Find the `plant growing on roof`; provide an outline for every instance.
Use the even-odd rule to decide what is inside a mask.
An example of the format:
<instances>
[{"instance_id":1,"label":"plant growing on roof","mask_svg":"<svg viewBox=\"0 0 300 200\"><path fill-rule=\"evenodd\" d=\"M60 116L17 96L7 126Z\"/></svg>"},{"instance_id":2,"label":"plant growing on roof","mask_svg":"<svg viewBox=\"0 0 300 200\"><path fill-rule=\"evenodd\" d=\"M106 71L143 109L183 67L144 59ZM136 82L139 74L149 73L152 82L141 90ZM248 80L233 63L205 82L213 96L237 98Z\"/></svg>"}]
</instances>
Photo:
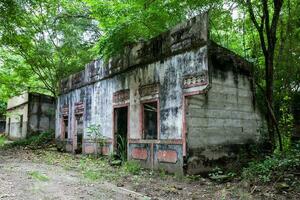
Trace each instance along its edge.
<instances>
[{"instance_id":1,"label":"plant growing on roof","mask_svg":"<svg viewBox=\"0 0 300 200\"><path fill-rule=\"evenodd\" d=\"M94 125L90 125L87 129L88 136L92 139L93 139L94 143L99 145L100 151L99 153L101 154L102 154L102 147L105 146L106 142L107 142L107 138L102 134L101 129L101 125L92 124ZM98 153L97 148L97 145L96 148L95 154L97 154Z\"/></svg>"}]
</instances>

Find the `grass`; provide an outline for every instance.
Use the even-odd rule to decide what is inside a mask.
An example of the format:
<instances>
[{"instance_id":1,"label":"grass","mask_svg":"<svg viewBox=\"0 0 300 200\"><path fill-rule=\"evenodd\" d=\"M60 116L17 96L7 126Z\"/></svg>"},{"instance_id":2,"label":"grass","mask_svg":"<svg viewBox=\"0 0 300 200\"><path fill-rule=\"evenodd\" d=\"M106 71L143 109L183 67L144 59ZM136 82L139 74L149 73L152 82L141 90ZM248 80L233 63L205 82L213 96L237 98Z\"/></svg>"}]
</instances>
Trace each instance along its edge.
<instances>
[{"instance_id":1,"label":"grass","mask_svg":"<svg viewBox=\"0 0 300 200\"><path fill-rule=\"evenodd\" d=\"M45 175L37 171L32 171L28 172L28 175L35 179L39 181L45 181L43 182L50 180L48 179L50 178Z\"/></svg>"},{"instance_id":2,"label":"grass","mask_svg":"<svg viewBox=\"0 0 300 200\"><path fill-rule=\"evenodd\" d=\"M5 143L6 139L5 136L1 135L0 136L0 147L3 147Z\"/></svg>"}]
</instances>

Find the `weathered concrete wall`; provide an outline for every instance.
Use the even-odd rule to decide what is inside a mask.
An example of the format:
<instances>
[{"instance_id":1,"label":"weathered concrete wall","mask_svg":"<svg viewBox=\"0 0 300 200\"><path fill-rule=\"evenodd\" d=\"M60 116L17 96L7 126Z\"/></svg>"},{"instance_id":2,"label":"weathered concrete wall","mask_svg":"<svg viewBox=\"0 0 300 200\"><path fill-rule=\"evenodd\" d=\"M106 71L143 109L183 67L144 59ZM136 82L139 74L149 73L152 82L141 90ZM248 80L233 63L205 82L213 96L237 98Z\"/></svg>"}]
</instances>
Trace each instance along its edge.
<instances>
[{"instance_id":1,"label":"weathered concrete wall","mask_svg":"<svg viewBox=\"0 0 300 200\"><path fill-rule=\"evenodd\" d=\"M29 134L44 131L51 129L54 130L55 128L55 99L46 95L30 93L25 93L21 95L11 98L8 102L6 122L6 132L11 139L19 139L27 137Z\"/></svg>"},{"instance_id":2,"label":"weathered concrete wall","mask_svg":"<svg viewBox=\"0 0 300 200\"><path fill-rule=\"evenodd\" d=\"M190 175L209 171L217 166L222 167L236 157L238 152L247 144L257 143L260 138L260 131L263 130L263 118L255 106L254 100L252 83L250 77L242 74L237 74L232 71L224 71L215 68L213 72L210 90L203 94L187 97L187 109L186 113L187 119L187 145L188 167L187 171Z\"/></svg>"},{"instance_id":3,"label":"weathered concrete wall","mask_svg":"<svg viewBox=\"0 0 300 200\"><path fill-rule=\"evenodd\" d=\"M29 94L26 92L18 96L12 97L12 98L8 100L7 104L7 108L8 110L12 108L16 107L23 104L27 103L29 99Z\"/></svg>"},{"instance_id":4,"label":"weathered concrete wall","mask_svg":"<svg viewBox=\"0 0 300 200\"><path fill-rule=\"evenodd\" d=\"M56 117L56 139L63 144L68 151L76 152L78 146L77 141L77 123L79 116L83 116L83 138L82 151L87 154L100 151L95 145L95 141L88 133L88 128L92 125L101 125L100 132L107 137L107 144L102 150L106 155L116 149L116 139L114 133L114 109L121 106L128 106L129 116L128 131L128 159L138 160L144 167L163 168L171 172L183 172L185 159L200 156L214 156L214 151L210 151L206 154L197 150L207 147L241 143L250 138L256 140L257 132L252 129L245 129L247 124L243 122L247 119L244 109L250 114L252 122L256 116L252 104L252 96L251 83L248 79L251 75L251 66L245 60L209 41L207 37L207 15L202 15L185 22L149 41L128 46L121 55L113 58L107 63L97 60L87 65L84 71L73 75L61 81L61 94L58 99ZM142 127L142 103L154 99L158 104L158 125L159 129L157 139L144 139ZM225 109L224 105L216 111L213 106L220 106L219 100L227 100L230 107ZM224 127L228 127L225 132L234 137L232 141L228 141L223 131ZM208 92L209 98L203 99L199 94ZM236 115L236 119L222 119L231 114ZM206 139L202 139L202 130L206 126ZM190 99L192 105L187 107L185 102ZM208 105L207 109L200 108L204 103ZM206 168L200 161L197 165ZM65 136L67 123L68 137ZM189 110L195 105L197 110ZM241 106L240 110L236 110L235 106ZM213 129L213 123L219 124ZM186 116L186 112L193 113ZM241 124L235 127L234 123ZM191 152L196 152L194 156Z\"/></svg>"},{"instance_id":5,"label":"weathered concrete wall","mask_svg":"<svg viewBox=\"0 0 300 200\"><path fill-rule=\"evenodd\" d=\"M26 103L22 103L22 104L14 108L10 107L10 110L7 111L6 124L6 132L8 135L10 139L18 139L25 138L27 134L27 130L28 114L28 104ZM11 103L10 106L12 105ZM21 121L22 119L22 123Z\"/></svg>"},{"instance_id":6,"label":"weathered concrete wall","mask_svg":"<svg viewBox=\"0 0 300 200\"><path fill-rule=\"evenodd\" d=\"M101 133L108 138L109 151L112 151L115 141L113 130L113 110L115 106L129 105L128 146L128 158L138 160L146 166L159 166L166 167L173 171L182 170L183 162L182 156L183 148L183 137L182 132L183 126L182 99L183 93L190 91L182 86L194 83L186 83L188 78L193 77L196 90L200 90L206 87L208 82L207 43L207 19L205 15L183 23L169 31L149 41L128 47L121 56L111 59L109 63L105 63L100 60L95 61L88 65L85 70L62 81L61 89L62 93L58 100L56 130L56 139L61 139L64 131L63 118L68 119L68 125L69 138L64 140L67 145L67 149L71 150L70 145L76 146L74 140L76 133L76 104L84 103L84 137L83 152L88 153L94 153L94 147L93 142L89 137L87 130L89 126L96 124L101 125ZM153 99L158 101L159 107L159 131L157 140L146 140L142 138L141 121L141 106L142 102ZM118 93L129 90L128 98L120 101L114 101Z\"/></svg>"},{"instance_id":7,"label":"weathered concrete wall","mask_svg":"<svg viewBox=\"0 0 300 200\"><path fill-rule=\"evenodd\" d=\"M29 97L28 121L28 132L33 133L41 132L55 129L55 101L53 97L48 96L40 94L31 93Z\"/></svg>"}]
</instances>

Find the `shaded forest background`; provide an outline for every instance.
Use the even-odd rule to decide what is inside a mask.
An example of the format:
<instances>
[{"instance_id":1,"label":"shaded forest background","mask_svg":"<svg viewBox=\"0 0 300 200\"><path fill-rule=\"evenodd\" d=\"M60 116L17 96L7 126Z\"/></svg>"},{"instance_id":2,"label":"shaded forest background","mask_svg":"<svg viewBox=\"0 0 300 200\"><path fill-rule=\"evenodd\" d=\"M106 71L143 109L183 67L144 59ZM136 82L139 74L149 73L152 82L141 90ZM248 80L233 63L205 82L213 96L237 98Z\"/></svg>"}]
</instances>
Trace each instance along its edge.
<instances>
[{"instance_id":1,"label":"shaded forest background","mask_svg":"<svg viewBox=\"0 0 300 200\"><path fill-rule=\"evenodd\" d=\"M82 70L87 63L94 59L101 58L106 60L117 54L122 53L123 47L130 43L148 39L155 36L182 21L203 12L209 11L210 38L219 44L242 56L253 63L258 102L268 118L269 132L266 136L274 149L289 149L295 120L294 112L300 108L300 4L299 0L235 0L231 1L223 0L138 0L132 1L124 0L1 0L0 6L0 112L5 113L7 99L24 91L39 92L56 96L58 92L58 84L59 80L71 74Z\"/></svg>"}]
</instances>

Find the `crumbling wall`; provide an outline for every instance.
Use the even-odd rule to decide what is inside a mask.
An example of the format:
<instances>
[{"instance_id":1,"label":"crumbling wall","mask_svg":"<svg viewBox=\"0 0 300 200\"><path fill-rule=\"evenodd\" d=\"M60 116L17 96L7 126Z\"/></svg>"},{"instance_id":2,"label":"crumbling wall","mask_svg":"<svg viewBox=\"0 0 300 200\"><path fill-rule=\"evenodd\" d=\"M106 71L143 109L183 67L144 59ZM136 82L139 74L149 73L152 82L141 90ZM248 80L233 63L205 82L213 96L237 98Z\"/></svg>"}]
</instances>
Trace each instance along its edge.
<instances>
[{"instance_id":1,"label":"crumbling wall","mask_svg":"<svg viewBox=\"0 0 300 200\"><path fill-rule=\"evenodd\" d=\"M28 93L24 93L24 94L9 99L7 106L6 123L6 131L5 131L8 135L10 139L18 139L25 138L27 133L28 110L28 97L29 99Z\"/></svg>"},{"instance_id":2,"label":"crumbling wall","mask_svg":"<svg viewBox=\"0 0 300 200\"><path fill-rule=\"evenodd\" d=\"M26 137L27 136L27 132L28 112L28 104L26 103L13 108L7 111L6 124L6 132L8 135L10 139L21 139Z\"/></svg>"},{"instance_id":3,"label":"crumbling wall","mask_svg":"<svg viewBox=\"0 0 300 200\"><path fill-rule=\"evenodd\" d=\"M206 93L193 96L187 98L187 109L186 113L187 119L187 154L188 158L187 165L187 172L190 174L196 174L210 171L216 167L224 167L229 163L236 159L241 149L250 144L257 143L261 137L260 133L263 129L263 118L258 110L255 106L253 93L253 89L251 77L242 74L238 74L228 69L224 71L224 66L216 66L213 70L211 81L211 89ZM217 69L222 68L223 70Z\"/></svg>"},{"instance_id":4,"label":"crumbling wall","mask_svg":"<svg viewBox=\"0 0 300 200\"><path fill-rule=\"evenodd\" d=\"M31 134L38 133L45 131L54 130L55 128L55 102L54 98L46 95L33 93L30 93L29 96L28 120L27 128L29 133Z\"/></svg>"},{"instance_id":5,"label":"crumbling wall","mask_svg":"<svg viewBox=\"0 0 300 200\"><path fill-rule=\"evenodd\" d=\"M113 131L113 109L126 101L129 106L128 158L138 160L146 167L166 167L173 171L182 170L183 162L182 156L183 152L183 115L182 111L183 101L183 94L192 90L202 90L208 85L207 26L207 16L203 15L181 24L151 40L128 46L121 55L113 58L107 63L97 60L87 65L84 71L73 75L61 82L61 94L58 98L56 136L57 140L63 140L68 150L74 150L76 131L76 116L75 112L77 104L82 102L84 109L84 130L83 153L95 153L95 143L88 133L88 127L92 125L100 125L102 134L107 137L108 147L105 152L111 152L115 143L115 137ZM159 107L159 135L157 140L143 140L141 129L141 103L151 99L157 99ZM62 139L63 126L62 121L63 117L68 118L69 125L67 130L70 134L68 139ZM117 102L113 101L116 94L129 90L128 99ZM195 88L186 88L182 85L193 85Z\"/></svg>"},{"instance_id":6,"label":"crumbling wall","mask_svg":"<svg viewBox=\"0 0 300 200\"><path fill-rule=\"evenodd\" d=\"M99 152L99 148L94 139L88 135L88 128L92 125L100 125L100 132L108 139L106 144L101 150L107 155L116 148L116 139L114 133L114 108L121 106L128 106L129 113L128 136L128 159L138 160L144 167L163 168L171 172L183 172L185 159L194 160L200 160L192 170L196 171L201 167L206 168L201 159L216 159L229 151L217 151L212 148L217 147L222 147L228 144L242 143L249 139L256 140L257 131L247 129L248 125L245 121L250 120L252 125L256 116L254 112L251 84L249 77L251 77L251 66L247 61L208 40L207 14L204 14L182 23L170 30L148 41L130 45L118 56L112 58L107 62L96 60L87 65L84 71L75 74L61 81L60 90L57 107L56 136L57 140L63 143L68 151L76 152L77 144L76 131L77 115L82 114L84 118L83 127L84 136L82 147L83 152L87 154ZM158 106L158 138L149 140L143 137L142 123L143 103L154 100ZM68 138L64 137L64 120L68 120ZM244 113L245 110L254 118L248 119ZM204 122L206 125L206 133L202 132ZM223 105L219 109L214 111L214 106ZM212 129L214 121L218 124L217 128ZM227 108L225 104L226 100L232 106ZM190 106L185 106L187 101L191 104ZM227 120L220 117L229 116ZM234 122L241 125L235 127ZM231 118L235 114L237 119ZM234 111L240 106L240 110ZM201 107L205 105L206 109Z\"/></svg>"}]
</instances>

